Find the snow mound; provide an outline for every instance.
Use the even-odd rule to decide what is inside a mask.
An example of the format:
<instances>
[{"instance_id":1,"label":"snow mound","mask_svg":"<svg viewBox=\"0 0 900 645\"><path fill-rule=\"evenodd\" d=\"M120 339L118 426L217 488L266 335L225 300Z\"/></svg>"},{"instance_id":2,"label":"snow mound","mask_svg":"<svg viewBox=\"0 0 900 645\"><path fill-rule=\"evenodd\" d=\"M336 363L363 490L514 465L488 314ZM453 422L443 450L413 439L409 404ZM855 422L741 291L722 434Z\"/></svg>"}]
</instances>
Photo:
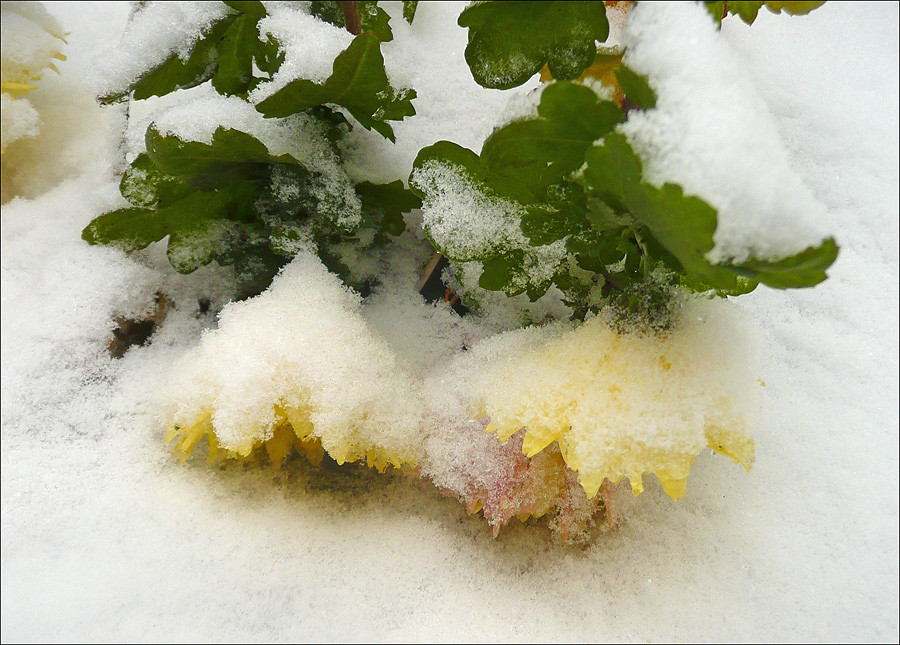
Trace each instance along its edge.
<instances>
[{"instance_id":1,"label":"snow mound","mask_svg":"<svg viewBox=\"0 0 900 645\"><path fill-rule=\"evenodd\" d=\"M188 453L203 435L226 450L248 456L258 444L274 439L277 428L288 423L299 439L317 439L337 462L365 459L372 465L415 465L421 459L422 447L418 431L420 414L411 395L415 389L405 372L398 370L394 354L383 340L373 334L361 316L358 297L340 283L311 252L300 253L280 274L265 293L249 301L231 303L221 312L219 329L205 334L199 347L187 356L172 385L172 429L184 435L182 450Z\"/></svg>"},{"instance_id":2,"label":"snow mound","mask_svg":"<svg viewBox=\"0 0 900 645\"><path fill-rule=\"evenodd\" d=\"M720 301L691 300L683 304L676 326L662 335L619 334L601 317L578 326L560 323L499 333L489 324L457 317L449 308L427 305L415 291L385 290L364 304L309 252L301 252L262 296L223 309L218 330L206 333L201 343L173 372L166 423L185 458L204 435L216 453L220 447L234 457L247 457L263 444L276 463L292 449L308 453L314 440L339 463L364 459L376 467L417 466L443 490L460 496L471 509L483 508L496 529L515 515L542 515L554 508L593 508L605 479L615 484L627 475L636 495L642 491L641 474L654 472L672 498L681 498L693 459L708 446L750 467L754 450L751 435L758 391L755 334L736 307ZM573 498L574 478L565 473L575 470L584 493ZM517 435L510 448L485 433L485 426L504 442Z\"/></svg>"}]
</instances>

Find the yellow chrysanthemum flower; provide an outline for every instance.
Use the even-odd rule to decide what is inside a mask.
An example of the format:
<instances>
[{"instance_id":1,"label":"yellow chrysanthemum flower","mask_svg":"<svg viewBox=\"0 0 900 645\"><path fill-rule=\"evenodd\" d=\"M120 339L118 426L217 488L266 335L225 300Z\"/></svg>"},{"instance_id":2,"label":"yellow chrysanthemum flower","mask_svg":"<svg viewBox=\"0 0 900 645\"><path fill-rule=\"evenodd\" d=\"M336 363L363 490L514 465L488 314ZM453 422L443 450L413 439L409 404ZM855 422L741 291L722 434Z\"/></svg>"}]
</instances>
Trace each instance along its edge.
<instances>
[{"instance_id":1,"label":"yellow chrysanthemum flower","mask_svg":"<svg viewBox=\"0 0 900 645\"><path fill-rule=\"evenodd\" d=\"M747 350L748 334L734 307L722 302L700 301L687 306L680 325L663 334L618 333L598 317L499 365L493 375L485 381L481 404L491 422L487 429L504 442L523 427L526 432L521 450L531 458L556 442L567 466L578 473L579 480L589 498L594 498L605 480L617 483L628 476L635 495L643 491L642 475L654 473L673 500L685 496L687 478L697 455L707 446L750 468L755 455L751 431L759 384L754 374L752 352Z\"/></svg>"},{"instance_id":2,"label":"yellow chrysanthemum flower","mask_svg":"<svg viewBox=\"0 0 900 645\"><path fill-rule=\"evenodd\" d=\"M232 303L221 313L219 328L206 334L201 345L188 355L172 381L166 424L169 441L179 438L178 450L186 458L204 435L214 449L232 457L248 458L263 447L276 463L295 447L302 454L323 450L339 463L363 461L383 471L388 465L414 469L421 457L420 415L411 378L396 366L396 357L387 343L370 329L360 314L358 299L310 253L302 252L275 280L266 292L251 300Z\"/></svg>"},{"instance_id":3,"label":"yellow chrysanthemum flower","mask_svg":"<svg viewBox=\"0 0 900 645\"><path fill-rule=\"evenodd\" d=\"M21 97L36 88L34 82L40 79L47 68L58 72L53 60L66 60L65 56L59 51L59 41L65 42L64 35L58 22L38 2L4 2L0 11L0 30L2 34L0 41L0 92L2 96L2 128L0 132L0 155L14 141L37 134L39 121L37 113L29 102Z\"/></svg>"}]
</instances>

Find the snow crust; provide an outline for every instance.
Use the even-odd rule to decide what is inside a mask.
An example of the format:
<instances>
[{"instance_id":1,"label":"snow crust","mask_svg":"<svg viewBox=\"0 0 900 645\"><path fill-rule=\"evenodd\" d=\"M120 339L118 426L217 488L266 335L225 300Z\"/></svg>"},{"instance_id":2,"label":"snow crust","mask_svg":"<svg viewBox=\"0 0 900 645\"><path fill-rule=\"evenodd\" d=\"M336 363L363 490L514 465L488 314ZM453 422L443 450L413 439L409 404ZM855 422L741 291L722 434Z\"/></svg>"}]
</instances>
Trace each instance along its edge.
<instances>
[{"instance_id":1,"label":"snow crust","mask_svg":"<svg viewBox=\"0 0 900 645\"><path fill-rule=\"evenodd\" d=\"M17 164L16 199L5 196L2 212L2 640L136 640L148 633L165 640L373 640L735 640L896 640L898 635L897 466L898 442L898 14L896 5L865 7L829 3L806 18L761 14L752 27L727 20L721 34L769 107L793 170L815 191L837 223L842 252L827 282L812 290L781 292L762 289L738 301L764 333L762 417L757 428L757 465L746 477L726 459L697 459L685 499L674 505L650 480L638 504L620 498L631 520L584 548L553 547L537 527L508 526L494 541L480 518L468 518L454 499L440 499L432 485L355 471L351 476L300 467L281 471L179 467L160 442L154 392L195 348L234 288L229 271L206 267L186 278L169 269L162 247L152 247L135 258L80 242L80 231L94 216L121 205L116 175L123 120L117 109L100 110L87 98L88 55L114 42L126 23L127 5L52 5L70 32L70 59L32 95L45 124L26 158L7 151ZM402 121L394 156L379 158L363 137L354 140L357 172L393 176L412 161L412 150L443 137L475 149L501 115L506 96L467 86L458 96L440 93L468 74L460 55L467 35L454 24L461 5L421 3L413 26L394 20L394 52L403 52L420 97L421 131ZM444 306L428 310L395 285L367 299L358 328L394 347L396 366L424 381L419 395L436 403L438 418L456 418L477 389L462 360L446 366L434 357L469 346L502 329L502 323L461 321ZM423 473L450 491L472 482L491 486L498 463L513 471L522 436L501 444L476 419L435 429L424 441ZM175 298L171 313L150 343L113 362L105 348L116 316L148 313L156 290ZM408 240L411 258L402 270L415 275L424 256L416 240ZM443 451L439 472L426 457Z\"/></svg>"},{"instance_id":2,"label":"snow crust","mask_svg":"<svg viewBox=\"0 0 900 645\"><path fill-rule=\"evenodd\" d=\"M495 249L503 250L525 247L529 244L521 231L520 220L526 209L513 202L487 196L453 167L432 162L416 172L413 180L426 195L422 208L424 228L435 241L438 247L444 249L449 257L463 261L470 260Z\"/></svg>"},{"instance_id":3,"label":"snow crust","mask_svg":"<svg viewBox=\"0 0 900 645\"><path fill-rule=\"evenodd\" d=\"M742 261L752 257L774 261L818 245L829 235L827 210L804 183L785 150L769 108L760 97L741 60L717 32L714 21L702 5L691 3L664 3L642 2L631 12L625 33L626 65L647 76L658 97L656 109L630 112L628 121L621 127L644 161L644 178L658 186L670 181L682 185L686 193L700 197L717 209L719 215L714 248L706 255L711 262Z\"/></svg>"}]
</instances>

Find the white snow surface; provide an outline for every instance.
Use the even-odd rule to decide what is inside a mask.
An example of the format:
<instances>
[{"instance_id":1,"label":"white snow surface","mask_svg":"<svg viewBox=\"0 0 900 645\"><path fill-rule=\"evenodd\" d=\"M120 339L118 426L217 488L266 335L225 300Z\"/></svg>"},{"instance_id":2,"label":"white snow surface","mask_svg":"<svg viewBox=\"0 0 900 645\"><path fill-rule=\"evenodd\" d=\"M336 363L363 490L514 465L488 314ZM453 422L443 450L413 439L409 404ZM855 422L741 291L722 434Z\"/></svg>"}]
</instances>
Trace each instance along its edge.
<instances>
[{"instance_id":1,"label":"white snow surface","mask_svg":"<svg viewBox=\"0 0 900 645\"><path fill-rule=\"evenodd\" d=\"M70 34L60 78L45 77L31 95L45 124L16 171L17 198L2 207L2 640L7 641L108 640L518 640L539 641L730 640L896 641L898 637L898 494L898 6L829 3L806 18L761 13L752 28L731 17L722 27L721 46L768 110L792 172L809 187L834 221L841 253L826 282L811 290L758 290L737 300L763 332L765 383L755 467L748 475L723 458L701 455L693 469L686 498L675 504L654 484L639 498L622 497L627 523L581 548L554 545L541 527L507 526L495 541L485 523L425 482L358 469L348 475L297 466L281 470L211 469L200 459L180 467L160 438L154 392L216 322L196 301L207 299L211 313L223 307L233 285L230 271L207 267L187 277L171 272L159 244L133 257L81 242L80 231L97 214L123 205L117 186L123 124L119 108L101 110L88 100L91 56L117 43L130 9L125 3L47 3ZM395 40L384 47L389 72L418 89L417 116L394 126L398 136L392 157L362 127L354 130L355 173L377 180L401 177L419 148L443 137L476 150L503 114L521 112L524 90L504 94L475 87L462 58L467 33L454 23L462 4L421 3L413 26L393 19ZM432 316L449 330L403 313L410 300L391 284L367 307L368 326L406 351L398 357L411 372L423 374L427 350L477 340L484 330L437 307ZM105 348L116 317L149 311L156 291L174 294L173 309L151 343L112 361ZM425 390L464 400L469 383L454 378L452 365L443 378L425 380ZM468 428L474 455L497 444L478 427Z\"/></svg>"}]
</instances>

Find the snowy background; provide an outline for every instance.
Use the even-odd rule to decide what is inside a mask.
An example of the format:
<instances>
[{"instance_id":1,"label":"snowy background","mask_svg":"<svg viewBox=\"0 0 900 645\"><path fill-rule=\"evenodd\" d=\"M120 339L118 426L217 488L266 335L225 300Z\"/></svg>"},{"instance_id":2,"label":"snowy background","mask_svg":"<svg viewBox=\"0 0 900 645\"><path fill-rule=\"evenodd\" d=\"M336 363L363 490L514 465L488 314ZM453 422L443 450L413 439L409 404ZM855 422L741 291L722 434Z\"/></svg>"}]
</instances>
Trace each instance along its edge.
<instances>
[{"instance_id":1,"label":"snowy background","mask_svg":"<svg viewBox=\"0 0 900 645\"><path fill-rule=\"evenodd\" d=\"M84 640L839 640L898 640L898 4L832 3L804 18L761 13L752 28L731 17L722 32L771 110L795 168L827 207L842 251L827 281L813 290L778 292L763 288L739 300L763 330L765 397L756 436L758 461L749 475L721 457L700 456L684 500L674 504L655 486L627 504L627 523L585 547L556 546L542 528L510 524L495 541L487 524L427 483L359 468L321 472L295 463L281 470L210 469L202 460L179 465L157 431L154 396L168 367L194 345L211 318L175 311L151 343L114 362L105 351L114 316L146 309L157 289L227 293L227 276L210 270L175 277L152 252L140 265L115 250L88 246L79 239L83 225L116 202L122 110L96 108L89 91L94 57L117 42L127 19L129 3L45 3L70 34L59 76L49 73L30 96L45 122L17 176L20 197L2 207L2 640ZM473 146L490 132L505 99L471 82L462 56L467 32L454 24L461 5L422 3L412 29L395 29L397 57L411 41L433 42L433 55L417 59L418 140L398 126L398 145L416 149L441 137ZM448 87L466 82L454 100Z\"/></svg>"}]
</instances>

